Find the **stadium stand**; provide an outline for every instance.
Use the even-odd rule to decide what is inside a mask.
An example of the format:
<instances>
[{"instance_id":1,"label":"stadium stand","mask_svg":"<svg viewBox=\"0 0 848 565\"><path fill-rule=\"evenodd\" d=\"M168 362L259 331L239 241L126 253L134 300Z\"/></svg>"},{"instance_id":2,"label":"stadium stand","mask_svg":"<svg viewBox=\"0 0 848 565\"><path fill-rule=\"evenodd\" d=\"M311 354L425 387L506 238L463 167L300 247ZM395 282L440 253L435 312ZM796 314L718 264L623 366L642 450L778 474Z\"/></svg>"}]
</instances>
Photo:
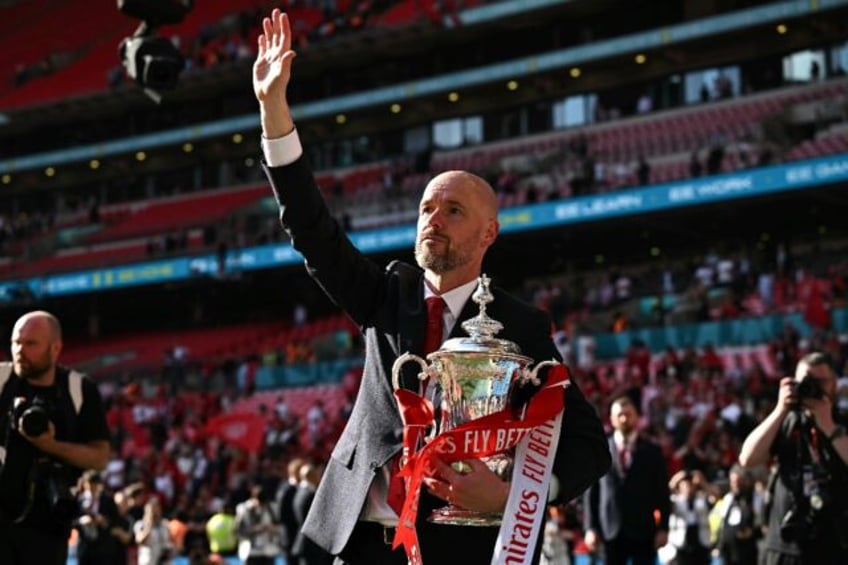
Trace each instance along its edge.
<instances>
[{"instance_id":1,"label":"stadium stand","mask_svg":"<svg viewBox=\"0 0 848 565\"><path fill-rule=\"evenodd\" d=\"M827 101L842 106L848 105L848 79L838 79L819 84L795 86L690 108L665 111L567 131L526 137L517 143L509 142L486 144L469 149L435 152L430 170L467 169L490 175L492 171L506 170L521 173L516 195L501 194L503 206L526 204L528 186L554 197L567 197L573 194L573 179L580 174L581 163L569 154L568 147L579 139L611 170L624 167L624 174L610 173L594 191L613 190L637 184L633 163L641 156L646 157L651 170L650 182L669 182L686 178L690 175L691 154L710 148L718 138L726 150L717 172L726 172L754 166L762 149L758 143L765 120L790 113L796 104ZM264 185L186 194L171 198L103 206L101 213L105 226L84 238L88 244L154 235L171 230L214 225L224 216L261 199L270 200ZM332 209L351 216L351 226L359 229L380 227L409 221L417 190L426 182L428 174L403 174L397 181L405 190L399 195L386 192L384 176L392 171L386 162L324 172L318 181L333 198ZM845 150L846 138L843 121L788 149L783 158L788 161L838 153ZM94 255L85 265L107 265L143 258L138 252L125 255L88 247ZM71 254L82 258L85 251L81 248L60 253L55 259L25 270L42 269L46 272L55 272L67 263L62 257ZM389 208L402 211L396 214L386 214ZM341 195L334 195L337 185L341 186Z\"/></svg>"}]
</instances>

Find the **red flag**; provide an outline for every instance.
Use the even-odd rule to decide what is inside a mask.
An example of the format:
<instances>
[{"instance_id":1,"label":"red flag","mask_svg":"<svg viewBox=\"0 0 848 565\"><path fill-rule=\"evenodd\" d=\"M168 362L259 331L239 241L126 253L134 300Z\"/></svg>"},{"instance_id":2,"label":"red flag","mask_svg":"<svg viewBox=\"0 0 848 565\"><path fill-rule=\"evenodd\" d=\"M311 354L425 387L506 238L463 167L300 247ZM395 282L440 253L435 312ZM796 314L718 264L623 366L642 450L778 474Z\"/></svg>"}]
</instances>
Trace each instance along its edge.
<instances>
[{"instance_id":1,"label":"red flag","mask_svg":"<svg viewBox=\"0 0 848 565\"><path fill-rule=\"evenodd\" d=\"M248 412L239 412L237 413L227 413L213 418L206 423L205 430L207 434L218 436L224 441L253 453L259 452L263 444L265 429L265 418L259 414Z\"/></svg>"}]
</instances>

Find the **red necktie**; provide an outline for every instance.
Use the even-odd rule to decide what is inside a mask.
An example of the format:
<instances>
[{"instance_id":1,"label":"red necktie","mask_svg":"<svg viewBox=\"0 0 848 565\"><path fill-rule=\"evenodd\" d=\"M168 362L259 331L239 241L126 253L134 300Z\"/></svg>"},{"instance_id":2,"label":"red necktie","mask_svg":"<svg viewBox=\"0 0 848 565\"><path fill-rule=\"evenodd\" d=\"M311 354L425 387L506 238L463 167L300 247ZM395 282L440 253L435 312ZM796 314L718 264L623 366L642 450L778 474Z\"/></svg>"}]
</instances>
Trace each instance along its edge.
<instances>
[{"instance_id":1,"label":"red necktie","mask_svg":"<svg viewBox=\"0 0 848 565\"><path fill-rule=\"evenodd\" d=\"M443 299L439 296L433 296L427 297L426 301L428 314L427 329L425 337L424 354L426 355L438 349L442 345L443 331L443 318L445 303Z\"/></svg>"},{"instance_id":2,"label":"red necktie","mask_svg":"<svg viewBox=\"0 0 848 565\"><path fill-rule=\"evenodd\" d=\"M425 356L439 349L443 340L443 318L444 310L446 305L444 299L439 296L433 295L426 298L426 303L428 314L426 331L424 345L424 352ZM421 394L425 396L430 379L425 379L421 381Z\"/></svg>"},{"instance_id":3,"label":"red necktie","mask_svg":"<svg viewBox=\"0 0 848 565\"><path fill-rule=\"evenodd\" d=\"M428 317L424 345L424 351L425 355L437 350L442 345L443 331L443 316L445 305L444 299L436 295L426 298ZM401 453L393 459L391 467L391 475L387 495L387 501L390 507L400 516L406 496L406 486L403 479L399 475ZM422 382L422 391L426 391L427 382L426 380Z\"/></svg>"},{"instance_id":4,"label":"red necktie","mask_svg":"<svg viewBox=\"0 0 848 565\"><path fill-rule=\"evenodd\" d=\"M625 443L619 448L619 460L622 471L626 472L629 468L631 461L631 453L629 445Z\"/></svg>"}]
</instances>

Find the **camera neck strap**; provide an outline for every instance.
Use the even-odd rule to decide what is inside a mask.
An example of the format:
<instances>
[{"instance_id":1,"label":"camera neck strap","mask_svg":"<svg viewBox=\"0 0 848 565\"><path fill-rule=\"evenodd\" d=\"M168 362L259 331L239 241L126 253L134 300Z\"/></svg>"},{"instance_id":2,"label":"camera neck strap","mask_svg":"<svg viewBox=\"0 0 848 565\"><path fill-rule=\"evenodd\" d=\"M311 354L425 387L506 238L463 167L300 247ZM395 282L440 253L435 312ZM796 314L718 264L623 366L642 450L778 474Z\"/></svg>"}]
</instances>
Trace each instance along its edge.
<instances>
[{"instance_id":1,"label":"camera neck strap","mask_svg":"<svg viewBox=\"0 0 848 565\"><path fill-rule=\"evenodd\" d=\"M34 505L36 491L38 484L40 472L44 459L43 457L37 457L31 466L27 475L26 486L26 496L24 508L18 516L13 522L16 524L22 523L30 514Z\"/></svg>"},{"instance_id":2,"label":"camera neck strap","mask_svg":"<svg viewBox=\"0 0 848 565\"><path fill-rule=\"evenodd\" d=\"M15 398L19 395L21 382L19 378L13 376L11 370L11 363L4 363L0 365L0 407L2 407L2 413L0 413L0 422L2 422L2 428L0 428L0 433L2 433L2 445L0 445L0 465L5 463L8 445L11 438L11 433L14 426L12 410Z\"/></svg>"},{"instance_id":3,"label":"camera neck strap","mask_svg":"<svg viewBox=\"0 0 848 565\"><path fill-rule=\"evenodd\" d=\"M3 444L0 448L0 464L5 463L6 454L11 437L11 432L14 425L13 418L13 405L15 398L19 396L21 387L21 379L11 374L11 367L0 367L0 372L6 373L0 376L0 406L7 407L1 417L7 419L3 427ZM16 524L23 522L29 515L34 504L36 485L38 478L38 464L32 464L27 474L24 510L12 522ZM0 469L0 477L3 473Z\"/></svg>"},{"instance_id":4,"label":"camera neck strap","mask_svg":"<svg viewBox=\"0 0 848 565\"><path fill-rule=\"evenodd\" d=\"M814 465L821 466L823 462L822 454L820 449L819 434L818 428L814 425L808 425L809 435L809 440L805 442L810 454L810 460Z\"/></svg>"},{"instance_id":5,"label":"camera neck strap","mask_svg":"<svg viewBox=\"0 0 848 565\"><path fill-rule=\"evenodd\" d=\"M786 436L795 447L795 456L797 465L814 464L812 465L821 466L823 460L819 432L812 419L801 411L792 411L784 422L784 432Z\"/></svg>"},{"instance_id":6,"label":"camera neck strap","mask_svg":"<svg viewBox=\"0 0 848 565\"><path fill-rule=\"evenodd\" d=\"M801 452L805 450L809 452L809 461L814 465L822 468L831 473L838 472L848 476L848 469L834 449L830 440L814 422L811 418L804 416L799 416L798 423L800 435L798 442L799 463L803 463L804 459Z\"/></svg>"}]
</instances>

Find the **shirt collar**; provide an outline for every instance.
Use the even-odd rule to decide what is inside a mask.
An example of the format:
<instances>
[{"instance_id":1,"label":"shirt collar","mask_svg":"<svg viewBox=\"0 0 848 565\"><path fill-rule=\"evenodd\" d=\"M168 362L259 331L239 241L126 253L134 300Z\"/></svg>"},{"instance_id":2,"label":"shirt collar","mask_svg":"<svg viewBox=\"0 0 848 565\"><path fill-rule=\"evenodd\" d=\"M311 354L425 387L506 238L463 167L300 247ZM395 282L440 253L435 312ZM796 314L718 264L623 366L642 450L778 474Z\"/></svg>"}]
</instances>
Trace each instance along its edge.
<instances>
[{"instance_id":1,"label":"shirt collar","mask_svg":"<svg viewBox=\"0 0 848 565\"><path fill-rule=\"evenodd\" d=\"M618 430L615 430L614 435L615 442L617 447L620 448L627 446L631 447L635 444L639 431L635 430L626 436Z\"/></svg>"},{"instance_id":2,"label":"shirt collar","mask_svg":"<svg viewBox=\"0 0 848 565\"><path fill-rule=\"evenodd\" d=\"M467 301L476 288L478 283L477 279L474 279L441 295L441 297L445 302L452 318L455 320L459 317ZM429 285L424 283L424 296L425 300L431 296L436 296L436 293L431 289Z\"/></svg>"}]
</instances>

